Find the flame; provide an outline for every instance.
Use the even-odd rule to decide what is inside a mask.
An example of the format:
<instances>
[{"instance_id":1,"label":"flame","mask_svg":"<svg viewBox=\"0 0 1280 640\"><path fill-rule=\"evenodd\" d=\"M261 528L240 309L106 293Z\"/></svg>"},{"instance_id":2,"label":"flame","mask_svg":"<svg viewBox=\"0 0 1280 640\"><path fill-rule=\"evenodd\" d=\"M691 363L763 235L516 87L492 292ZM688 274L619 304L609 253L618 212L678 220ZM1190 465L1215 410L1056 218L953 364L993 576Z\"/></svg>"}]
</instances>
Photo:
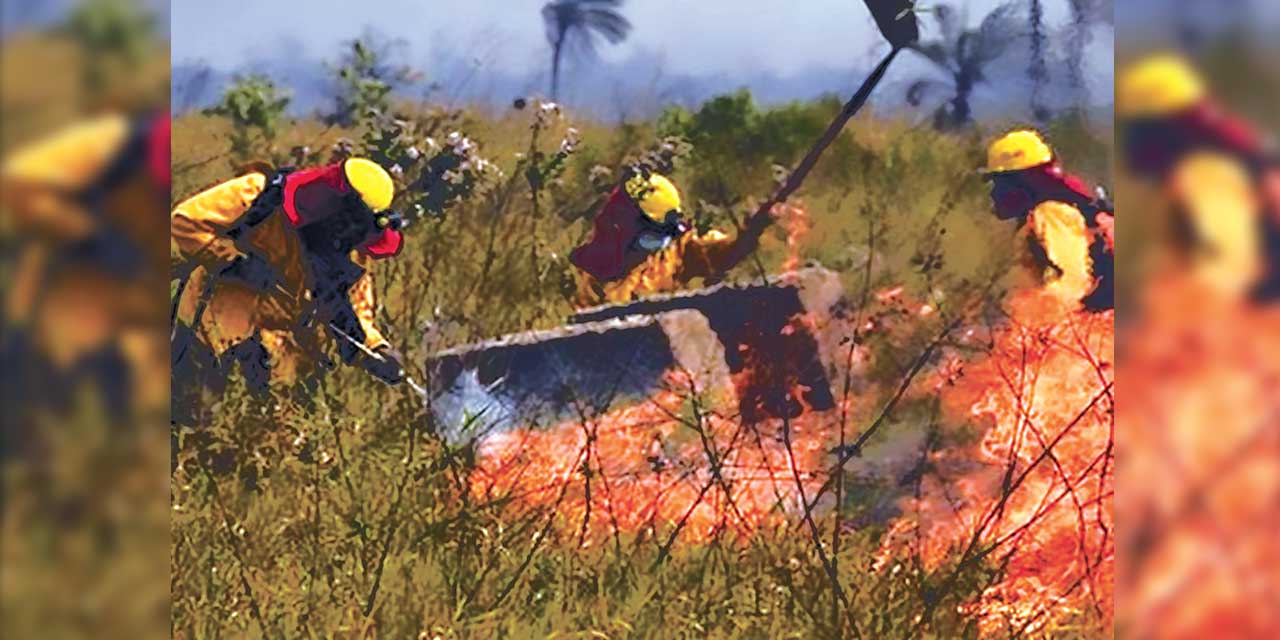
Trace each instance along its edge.
<instances>
[{"instance_id":1,"label":"flame","mask_svg":"<svg viewBox=\"0 0 1280 640\"><path fill-rule=\"evenodd\" d=\"M679 528L679 539L688 542L705 541L726 530L748 536L762 527L779 522L798 507L797 477L810 495L825 479L824 463L828 446L820 414L812 413L784 422L775 420L749 425L742 420L712 411L684 373L668 373L664 387L644 402L609 411L593 419L566 421L545 429L522 429L495 436L483 445L471 484L473 495L489 501L515 496L523 507L554 508L561 530L581 533L583 540L637 532L656 535ZM791 448L786 447L783 430L790 429Z\"/></svg>"},{"instance_id":2,"label":"flame","mask_svg":"<svg viewBox=\"0 0 1280 640\"><path fill-rule=\"evenodd\" d=\"M963 364L949 357L934 377L933 387L940 390L948 425L958 435L975 423L983 431L976 445L943 448L929 453L935 472L922 479L919 494L902 501L903 516L893 523L884 540L877 566L884 567L903 555L914 556L930 571L958 561L978 561L977 554L991 547L988 562L1004 567L1001 577L963 610L978 617L985 634L1009 627L1031 632L1049 622L1092 609L1106 625L1110 623L1115 541L1112 513L1113 433L1111 386L1113 378L1113 314L1092 314L1070 309L1051 290L1039 289L1016 293L1009 303L1010 320L992 336L992 347L983 359Z\"/></svg>"},{"instance_id":3,"label":"flame","mask_svg":"<svg viewBox=\"0 0 1280 640\"><path fill-rule=\"evenodd\" d=\"M765 337L759 324L744 328L752 335L746 336L738 348L743 367L731 375L742 419L749 423L755 423L769 416L779 417L785 415L792 419L809 412L810 406L805 397L810 389L801 383L799 369L791 354L808 353L808 345L816 331L816 321L805 313L789 319L775 336Z\"/></svg>"},{"instance_id":4,"label":"flame","mask_svg":"<svg viewBox=\"0 0 1280 640\"><path fill-rule=\"evenodd\" d=\"M1119 416L1122 452L1120 512L1125 522L1120 531L1124 552L1117 578L1127 596L1118 614L1135 635L1151 637L1276 637L1280 632L1280 618L1275 613L1276 593L1280 592L1280 541L1274 533L1280 522L1280 363L1280 309L1260 307L1235 298L1192 272L1154 280L1141 313L1125 335L1126 356L1122 363L1126 397Z\"/></svg>"},{"instance_id":5,"label":"flame","mask_svg":"<svg viewBox=\"0 0 1280 640\"><path fill-rule=\"evenodd\" d=\"M812 219L801 202L797 200L797 204L780 203L774 207L773 214L780 222L786 234L787 253L782 265L782 271L792 271L802 267L801 252L801 244L811 230L813 225Z\"/></svg>"},{"instance_id":6,"label":"flame","mask_svg":"<svg viewBox=\"0 0 1280 640\"><path fill-rule=\"evenodd\" d=\"M975 617L986 634L1011 626L1030 633L1084 611L1109 625L1114 576L1112 367L1113 315L1086 313L1048 287L1016 294L1007 302L1009 320L990 335L990 351L976 361L947 353L915 386L912 396L933 395L941 399L951 437L929 453L931 472L921 476L919 491L900 501L901 515L890 522L875 564L881 570L910 555L930 570L948 571L963 559L1004 567L1001 575L960 610ZM636 534L697 544L727 532L744 541L762 529L797 523L802 492L809 500L828 479L837 413L851 410L851 400L828 412L814 412L804 404L805 388L778 363L787 360L769 347L739 350L743 366L717 388L699 389L685 373L669 372L662 388L644 402L614 409L596 417L499 434L482 446L470 487L477 500L504 501L532 513L552 512L555 528L592 545L618 534ZM848 321L886 337L913 333L921 318L937 313L931 305L912 300L901 286L872 291L873 309ZM743 340L749 344L778 345L813 335L815 319L797 315L781 328L778 340ZM962 329L959 339L974 343L982 331L978 327ZM863 367L871 352L862 347L848 359ZM964 437L977 425L979 438Z\"/></svg>"}]
</instances>

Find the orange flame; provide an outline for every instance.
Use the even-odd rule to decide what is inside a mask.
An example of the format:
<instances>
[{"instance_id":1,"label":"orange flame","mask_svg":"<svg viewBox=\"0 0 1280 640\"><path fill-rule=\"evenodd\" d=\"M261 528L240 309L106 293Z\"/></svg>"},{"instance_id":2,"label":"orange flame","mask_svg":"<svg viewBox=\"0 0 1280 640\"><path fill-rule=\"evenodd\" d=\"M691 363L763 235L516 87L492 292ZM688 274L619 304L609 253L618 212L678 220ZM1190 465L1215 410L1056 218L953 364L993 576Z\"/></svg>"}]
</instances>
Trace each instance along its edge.
<instances>
[{"instance_id":1,"label":"orange flame","mask_svg":"<svg viewBox=\"0 0 1280 640\"><path fill-rule=\"evenodd\" d=\"M1280 625L1275 606L1280 587L1280 538L1274 533L1280 522L1280 334L1280 310L1230 299L1191 273L1158 278L1150 287L1143 311L1125 334L1126 355L1122 362L1125 393L1119 417L1121 438L1121 543L1125 550L1117 577L1125 595L1119 615L1135 636L1181 638L1228 637L1278 637Z\"/></svg>"},{"instance_id":2,"label":"orange flame","mask_svg":"<svg viewBox=\"0 0 1280 640\"><path fill-rule=\"evenodd\" d=\"M1042 289L1017 293L1010 302L1010 321L993 336L993 345L985 358L961 365L950 359L936 376L950 427L959 435L974 422L983 430L976 446L947 448L930 453L935 473L921 480L920 496L903 500L903 515L884 538L880 566L906 553L932 571L948 563L986 561L1003 567L1002 575L965 609L978 617L986 634L1009 627L1031 633L1051 621L1091 609L1105 625L1110 622L1115 543L1112 513L1113 431L1111 387L1113 379L1113 316L1065 309L1060 299Z\"/></svg>"},{"instance_id":3,"label":"orange flame","mask_svg":"<svg viewBox=\"0 0 1280 640\"><path fill-rule=\"evenodd\" d=\"M801 202L797 200L797 204L780 203L774 207L773 213L781 223L786 233L787 257L783 260L782 271L792 271L802 267L801 252L801 244L812 229L812 219Z\"/></svg>"},{"instance_id":4,"label":"orange flame","mask_svg":"<svg viewBox=\"0 0 1280 640\"><path fill-rule=\"evenodd\" d=\"M798 505L798 490L793 468L799 471L800 482L811 492L825 479L824 462L826 443L818 414L808 414L787 422L793 447L787 451L780 421L748 425L741 420L712 411L705 398L690 392L691 382L684 374L670 373L662 390L642 403L616 409L583 421L567 421L545 429L523 429L502 434L485 442L471 485L473 495L490 500L517 496L522 506L555 508L561 530L581 531L584 542L594 537L639 532L655 535L678 528L681 541L703 542L723 530L747 535L781 518Z\"/></svg>"}]
</instances>

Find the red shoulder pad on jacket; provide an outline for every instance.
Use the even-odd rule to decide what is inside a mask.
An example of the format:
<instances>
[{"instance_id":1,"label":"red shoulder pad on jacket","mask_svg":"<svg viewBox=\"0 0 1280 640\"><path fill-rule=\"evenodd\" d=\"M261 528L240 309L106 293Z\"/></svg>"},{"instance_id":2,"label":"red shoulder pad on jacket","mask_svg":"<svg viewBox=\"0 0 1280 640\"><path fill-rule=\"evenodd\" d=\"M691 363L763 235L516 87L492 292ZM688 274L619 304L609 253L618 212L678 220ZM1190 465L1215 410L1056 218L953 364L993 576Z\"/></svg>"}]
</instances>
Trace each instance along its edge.
<instances>
[{"instance_id":1,"label":"red shoulder pad on jacket","mask_svg":"<svg viewBox=\"0 0 1280 640\"><path fill-rule=\"evenodd\" d=\"M620 185L612 192L595 219L592 237L587 243L573 250L570 256L571 263L600 281L613 281L625 275L625 259L627 247L640 231L638 209Z\"/></svg>"},{"instance_id":2,"label":"red shoulder pad on jacket","mask_svg":"<svg viewBox=\"0 0 1280 640\"><path fill-rule=\"evenodd\" d=\"M284 197L283 208L288 219L296 227L323 219L341 210L345 194L348 188L342 169L342 162L331 165L297 171L288 176L284 189Z\"/></svg>"}]
</instances>

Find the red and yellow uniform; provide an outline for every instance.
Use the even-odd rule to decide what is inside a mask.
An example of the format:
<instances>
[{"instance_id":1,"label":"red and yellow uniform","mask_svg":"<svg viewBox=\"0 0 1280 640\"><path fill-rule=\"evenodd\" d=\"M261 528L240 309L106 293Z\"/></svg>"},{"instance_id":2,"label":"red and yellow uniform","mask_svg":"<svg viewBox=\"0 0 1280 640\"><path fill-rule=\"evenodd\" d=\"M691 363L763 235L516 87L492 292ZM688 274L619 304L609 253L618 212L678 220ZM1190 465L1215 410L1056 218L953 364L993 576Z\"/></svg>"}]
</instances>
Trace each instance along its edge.
<instances>
[{"instance_id":1,"label":"red and yellow uniform","mask_svg":"<svg viewBox=\"0 0 1280 640\"><path fill-rule=\"evenodd\" d=\"M680 196L674 185L665 176L655 175L633 177L613 191L595 220L594 232L590 241L573 252L570 259L578 269L577 303L583 307L605 303L624 303L645 296L676 291L695 279L721 275L731 268L743 253L740 245L751 238L734 239L716 229L703 234L689 228L680 218Z\"/></svg>"},{"instance_id":2,"label":"red and yellow uniform","mask_svg":"<svg viewBox=\"0 0 1280 640\"><path fill-rule=\"evenodd\" d=\"M1161 54L1144 58L1123 71L1117 82L1117 114L1124 124L1125 161L1132 172L1160 184L1180 230L1194 272L1206 284L1232 296L1251 291L1269 298L1280 294L1280 188L1280 170L1265 138L1245 122L1228 114L1210 95L1201 77L1186 61L1175 55Z\"/></svg>"},{"instance_id":3,"label":"red and yellow uniform","mask_svg":"<svg viewBox=\"0 0 1280 640\"><path fill-rule=\"evenodd\" d=\"M1024 232L1031 246L1031 260L1046 291L1071 305L1080 302L1093 311L1113 307L1114 216L1099 204L1083 181L1065 172L1039 133L1029 130L1008 132L989 146L986 175L992 182L992 199L998 216L1004 219L1016 218L1025 222Z\"/></svg>"},{"instance_id":4,"label":"red and yellow uniform","mask_svg":"<svg viewBox=\"0 0 1280 640\"><path fill-rule=\"evenodd\" d=\"M618 280L602 281L585 272L580 272L578 280L578 303L584 307L604 303L624 303L646 296L679 290L692 280L722 273L731 266L725 261L734 242L729 236L716 229L702 235L691 230L673 241L671 245L647 256L644 261Z\"/></svg>"},{"instance_id":5,"label":"red and yellow uniform","mask_svg":"<svg viewBox=\"0 0 1280 640\"><path fill-rule=\"evenodd\" d=\"M269 355L271 380L290 384L312 373L324 351L325 333L322 322L302 323L313 310L312 283L297 225L319 215L339 215L326 211L341 206L341 193L350 188L351 164L363 160L353 159L342 164L290 174L286 179L281 207L285 215L272 215L235 239L228 235L267 187L268 175L255 171L204 190L176 205L171 215L172 239L180 257L195 267L178 303L178 320L192 327L197 339L219 357L237 345L257 336ZM366 271L348 290L349 300L364 335L363 345L373 352L390 347L376 325L373 277L369 269L374 259L397 254L401 243L399 232L386 228L381 235L351 251L351 260ZM270 286L260 287L236 278L218 277L209 285L209 279L246 253L263 257L275 277ZM371 198L360 192L372 211L380 211L390 204L390 192ZM384 188L392 188L387 177Z\"/></svg>"},{"instance_id":6,"label":"red and yellow uniform","mask_svg":"<svg viewBox=\"0 0 1280 640\"><path fill-rule=\"evenodd\" d=\"M134 120L122 114L108 114L81 122L13 153L4 163L1 191L8 216L4 234L12 234L17 248L11 282L4 304L4 321L10 331L22 331L57 371L71 374L84 359L105 349L117 349L132 371L143 406L162 406L168 391L165 381L167 338L161 305L155 304L154 291L162 287L167 259L164 241L169 159L168 117Z\"/></svg>"}]
</instances>

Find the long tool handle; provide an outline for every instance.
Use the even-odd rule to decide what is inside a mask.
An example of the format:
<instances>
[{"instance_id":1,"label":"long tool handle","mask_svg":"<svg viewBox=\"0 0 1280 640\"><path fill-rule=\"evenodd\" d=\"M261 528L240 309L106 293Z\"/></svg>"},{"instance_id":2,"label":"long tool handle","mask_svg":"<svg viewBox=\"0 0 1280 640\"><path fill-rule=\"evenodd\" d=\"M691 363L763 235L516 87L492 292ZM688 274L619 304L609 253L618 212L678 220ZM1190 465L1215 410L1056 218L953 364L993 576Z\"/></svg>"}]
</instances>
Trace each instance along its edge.
<instances>
[{"instance_id":1,"label":"long tool handle","mask_svg":"<svg viewBox=\"0 0 1280 640\"><path fill-rule=\"evenodd\" d=\"M772 221L772 210L778 204L786 201L789 196L799 188L822 154L838 137L846 124L864 105L876 86L880 83L889 65L902 49L895 47L884 57L849 100L808 152L775 193L758 208L746 221L742 233L750 241L737 243L725 263L730 268L746 257L755 247L755 242L750 240L757 238Z\"/></svg>"},{"instance_id":2,"label":"long tool handle","mask_svg":"<svg viewBox=\"0 0 1280 640\"><path fill-rule=\"evenodd\" d=\"M328 325L339 335L361 350L365 355L374 359L380 362L386 362L385 358L335 325L331 323ZM403 376L404 381L409 385L411 389L424 399L428 397L426 389L419 384L410 376L406 374L402 368L400 371Z\"/></svg>"}]
</instances>

